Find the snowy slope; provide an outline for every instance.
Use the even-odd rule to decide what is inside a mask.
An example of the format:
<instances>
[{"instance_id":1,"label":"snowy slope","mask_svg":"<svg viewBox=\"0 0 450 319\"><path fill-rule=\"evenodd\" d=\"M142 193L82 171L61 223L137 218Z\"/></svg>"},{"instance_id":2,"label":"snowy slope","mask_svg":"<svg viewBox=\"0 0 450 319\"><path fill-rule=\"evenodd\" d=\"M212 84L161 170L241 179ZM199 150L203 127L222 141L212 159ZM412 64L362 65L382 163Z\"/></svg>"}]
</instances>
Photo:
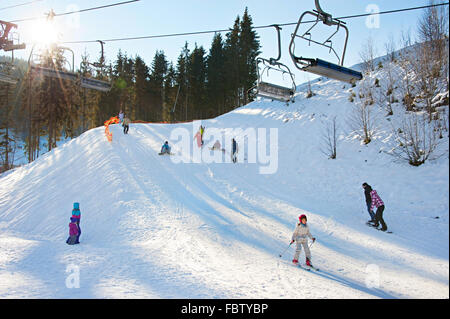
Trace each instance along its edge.
<instances>
[{"instance_id":1,"label":"snowy slope","mask_svg":"<svg viewBox=\"0 0 450 319\"><path fill-rule=\"evenodd\" d=\"M344 124L353 104L348 101L350 86L324 79L311 83L315 96L305 99L305 86L300 86L296 102L287 107L279 102L257 101L217 118L202 122L206 129L217 128L229 141L235 128L278 128L278 163L276 174L259 174L259 163L175 163L182 158L175 145L173 158L157 156L163 140L168 140L175 129L188 129L192 137L199 124L132 124L128 135L123 135L118 125L112 125L113 143L106 142L103 128L93 129L46 154L34 162L2 175L0 179L0 298L344 298L449 298L449 225L448 221L449 191L448 138L444 139L445 156L418 167L396 162L382 151L390 148L394 143L389 124L398 117L399 107L388 121L383 115L378 133L370 144L364 146ZM311 230L317 241L312 247L313 262L321 272L306 272L289 265L294 251L292 246L280 259L279 254L288 246L297 218L302 213L306 213ZM362 182L367 182L376 189L386 205L384 216L392 235L368 227ZM321 151L321 137L326 121L336 116L341 127L336 160L329 160ZM73 201L81 202L82 222L81 244L76 246L65 245ZM65 284L73 265L79 269L80 288L68 289Z\"/></svg>"}]
</instances>

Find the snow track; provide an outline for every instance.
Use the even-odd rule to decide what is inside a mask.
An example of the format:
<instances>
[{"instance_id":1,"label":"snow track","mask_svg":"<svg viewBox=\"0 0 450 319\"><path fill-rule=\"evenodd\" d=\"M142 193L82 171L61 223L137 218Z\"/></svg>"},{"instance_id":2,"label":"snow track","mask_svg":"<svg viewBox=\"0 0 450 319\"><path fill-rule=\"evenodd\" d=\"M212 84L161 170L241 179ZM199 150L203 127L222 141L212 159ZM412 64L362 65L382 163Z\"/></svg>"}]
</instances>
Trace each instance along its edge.
<instances>
[{"instance_id":1,"label":"snow track","mask_svg":"<svg viewBox=\"0 0 450 319\"><path fill-rule=\"evenodd\" d=\"M112 124L113 142L108 144L101 128L91 130L25 166L0 177L0 298L448 298L448 158L416 169L392 162L378 151L390 141L387 133L374 140L369 147L362 146L349 135L342 135L337 161L327 160L316 145L323 126L319 119L329 118L335 113L344 113L347 97L331 87L333 82L313 84L317 96L308 101L303 100L286 108L280 103L256 102L215 119L202 122L207 127L218 127L229 138L233 128L250 126L279 129L279 169L274 175L258 175L257 164L243 163L175 164L170 157L157 155L161 146L175 127L193 128L190 124L171 125L131 124L128 136L123 134L120 126ZM313 262L321 272L306 272L290 265L295 244L279 259L278 254L288 246L298 215L307 213L311 230L318 240L312 247ZM386 204L385 219L394 234L386 234L364 226L367 217L361 185L365 180L375 187ZM67 246L65 242L72 203L81 202L81 245ZM70 289L65 286L72 266L79 268L80 288ZM328 95L340 101L340 111L330 107L326 99ZM410 180L417 181L409 188Z\"/></svg>"}]
</instances>

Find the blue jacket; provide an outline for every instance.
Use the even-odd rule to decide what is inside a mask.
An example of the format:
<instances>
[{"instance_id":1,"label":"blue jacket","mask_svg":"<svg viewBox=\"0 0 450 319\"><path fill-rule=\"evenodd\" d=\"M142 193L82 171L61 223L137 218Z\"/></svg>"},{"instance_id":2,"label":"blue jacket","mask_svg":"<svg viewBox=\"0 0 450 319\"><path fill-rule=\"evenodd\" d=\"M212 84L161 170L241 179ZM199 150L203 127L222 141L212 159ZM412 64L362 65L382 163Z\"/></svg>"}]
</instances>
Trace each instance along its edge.
<instances>
[{"instance_id":1,"label":"blue jacket","mask_svg":"<svg viewBox=\"0 0 450 319\"><path fill-rule=\"evenodd\" d=\"M168 150L166 151L170 152L170 146L168 144L164 144L161 149L161 152L164 152L164 150Z\"/></svg>"},{"instance_id":2,"label":"blue jacket","mask_svg":"<svg viewBox=\"0 0 450 319\"><path fill-rule=\"evenodd\" d=\"M79 208L79 204L80 203L76 202L73 204L72 217L75 218L80 219L81 217L81 212Z\"/></svg>"}]
</instances>

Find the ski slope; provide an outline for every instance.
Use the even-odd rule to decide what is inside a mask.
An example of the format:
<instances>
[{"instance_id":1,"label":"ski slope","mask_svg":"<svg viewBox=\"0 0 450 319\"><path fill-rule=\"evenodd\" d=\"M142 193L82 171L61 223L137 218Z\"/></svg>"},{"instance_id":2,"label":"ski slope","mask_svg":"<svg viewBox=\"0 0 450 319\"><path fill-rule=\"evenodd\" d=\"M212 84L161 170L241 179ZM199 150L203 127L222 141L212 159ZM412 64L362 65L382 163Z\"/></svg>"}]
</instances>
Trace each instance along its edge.
<instances>
[{"instance_id":1,"label":"ski slope","mask_svg":"<svg viewBox=\"0 0 450 319\"><path fill-rule=\"evenodd\" d=\"M172 157L158 155L162 143L169 139L175 129L187 129L193 138L199 124L130 124L129 135L123 135L120 125L109 126L114 138L111 144L105 139L103 127L93 129L42 156L34 162L0 176L0 298L449 298L449 188L448 137L442 146L446 153L443 157L418 167L396 162L382 151L394 144L389 122L395 121L400 108L395 109L392 119L382 118L380 129L372 142L364 146L344 122L353 104L348 101L349 85L323 79L312 83L314 97L305 99L305 86L299 86L296 102L287 107L279 102L257 101L214 119L202 121L207 133L215 127L230 141L235 128L276 128L278 133L278 162L275 174L260 174L261 163L248 163L248 150L240 149L244 159L241 163L178 163L183 156L175 144ZM291 265L294 245L280 258L279 254L287 248L298 217L306 213L311 232L318 239L311 248L313 264L321 270L306 272ZM392 234L384 233L364 225L368 219L362 186L363 181L373 186L386 204L384 218ZM340 128L337 160L330 160L321 151L321 137L326 121L337 115ZM72 206L74 201L81 202L81 245L69 246L65 243ZM79 272L79 288L68 288L67 281L74 268ZM202 152L206 152L215 140L207 140Z\"/></svg>"}]
</instances>

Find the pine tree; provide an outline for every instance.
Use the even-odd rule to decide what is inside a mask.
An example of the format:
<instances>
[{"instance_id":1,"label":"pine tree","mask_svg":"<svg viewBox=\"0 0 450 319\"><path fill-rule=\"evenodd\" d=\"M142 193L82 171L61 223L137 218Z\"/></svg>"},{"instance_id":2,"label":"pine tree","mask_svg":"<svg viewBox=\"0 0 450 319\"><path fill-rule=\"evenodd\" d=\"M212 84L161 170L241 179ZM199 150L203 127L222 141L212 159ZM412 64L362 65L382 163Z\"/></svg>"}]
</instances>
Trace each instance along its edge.
<instances>
[{"instance_id":1,"label":"pine tree","mask_svg":"<svg viewBox=\"0 0 450 319\"><path fill-rule=\"evenodd\" d=\"M134 75L135 81L134 85L135 95L135 100L134 102L136 110L136 119L147 121L149 120L149 110L148 106L149 98L149 75L149 67L145 63L141 57L136 56L134 63Z\"/></svg>"},{"instance_id":2,"label":"pine tree","mask_svg":"<svg viewBox=\"0 0 450 319\"><path fill-rule=\"evenodd\" d=\"M207 84L206 82L208 101L208 117L213 117L224 113L225 101L225 81L224 77L226 72L225 67L225 56L223 39L220 33L214 35L208 57L207 58Z\"/></svg>"},{"instance_id":3,"label":"pine tree","mask_svg":"<svg viewBox=\"0 0 450 319\"><path fill-rule=\"evenodd\" d=\"M260 53L259 49L260 49L259 37L252 27L253 23L251 17L248 13L248 8L246 8L240 24L240 35L239 39L240 57L240 85L244 95L246 95L247 90L255 85L257 80L256 59ZM241 103L245 102L245 99L240 101Z\"/></svg>"},{"instance_id":4,"label":"pine tree","mask_svg":"<svg viewBox=\"0 0 450 319\"><path fill-rule=\"evenodd\" d=\"M113 78L115 84L111 93L104 99L101 107L106 107L103 109L107 112L104 116L103 121L113 115L117 115L121 109L122 111L131 118L135 118L134 97L134 63L133 59L129 58L119 50L118 56L113 68Z\"/></svg>"},{"instance_id":5,"label":"pine tree","mask_svg":"<svg viewBox=\"0 0 450 319\"><path fill-rule=\"evenodd\" d=\"M189 91L190 91L188 75L188 69L190 57L190 51L188 48L188 43L186 42L177 60L176 75L176 82L178 98L176 103L173 109L174 111L173 115L175 121L183 120L187 120L188 103Z\"/></svg>"},{"instance_id":6,"label":"pine tree","mask_svg":"<svg viewBox=\"0 0 450 319\"><path fill-rule=\"evenodd\" d=\"M164 85L165 91L165 103L166 107L163 113L163 121L168 122L173 121L173 115L172 111L177 96L178 90L176 79L177 76L176 71L172 63L170 63L168 67L167 75L166 76Z\"/></svg>"},{"instance_id":7,"label":"pine tree","mask_svg":"<svg viewBox=\"0 0 450 319\"><path fill-rule=\"evenodd\" d=\"M205 106L206 98L206 60L205 56L206 52L202 46L198 47L196 45L190 56L190 61L188 69L188 76L190 88L190 95L191 115L190 119L202 118L204 112L206 108Z\"/></svg>"},{"instance_id":8,"label":"pine tree","mask_svg":"<svg viewBox=\"0 0 450 319\"><path fill-rule=\"evenodd\" d=\"M38 128L40 131L40 123L44 124L47 132L47 147L49 151L56 147L56 143L61 135L64 124L72 112L72 101L74 87L74 83L69 81L50 77L46 77L41 81L37 113L34 118L38 121ZM56 47L48 50L44 55L43 65L47 67L58 70L62 70L65 60L63 54L63 49Z\"/></svg>"},{"instance_id":9,"label":"pine tree","mask_svg":"<svg viewBox=\"0 0 450 319\"><path fill-rule=\"evenodd\" d=\"M240 76L241 75L239 62L240 60L239 35L240 31L240 20L239 15L235 21L232 30L226 34L226 37L224 49L225 57L225 77L226 85L225 83L226 101L226 112L238 106L239 106L239 84L241 83Z\"/></svg>"},{"instance_id":10,"label":"pine tree","mask_svg":"<svg viewBox=\"0 0 450 319\"><path fill-rule=\"evenodd\" d=\"M157 51L154 57L151 68L150 81L151 92L152 108L153 108L151 117L153 121L161 121L164 108L165 108L164 85L165 76L166 76L168 68L168 63L165 56L164 51Z\"/></svg>"},{"instance_id":11,"label":"pine tree","mask_svg":"<svg viewBox=\"0 0 450 319\"><path fill-rule=\"evenodd\" d=\"M0 167L0 172L4 170L5 171L11 168L14 163L14 158L13 156L16 143L12 133L13 122L14 120L12 116L13 107L14 99L15 85L7 83L0 82L0 151L1 163L4 168Z\"/></svg>"}]
</instances>

